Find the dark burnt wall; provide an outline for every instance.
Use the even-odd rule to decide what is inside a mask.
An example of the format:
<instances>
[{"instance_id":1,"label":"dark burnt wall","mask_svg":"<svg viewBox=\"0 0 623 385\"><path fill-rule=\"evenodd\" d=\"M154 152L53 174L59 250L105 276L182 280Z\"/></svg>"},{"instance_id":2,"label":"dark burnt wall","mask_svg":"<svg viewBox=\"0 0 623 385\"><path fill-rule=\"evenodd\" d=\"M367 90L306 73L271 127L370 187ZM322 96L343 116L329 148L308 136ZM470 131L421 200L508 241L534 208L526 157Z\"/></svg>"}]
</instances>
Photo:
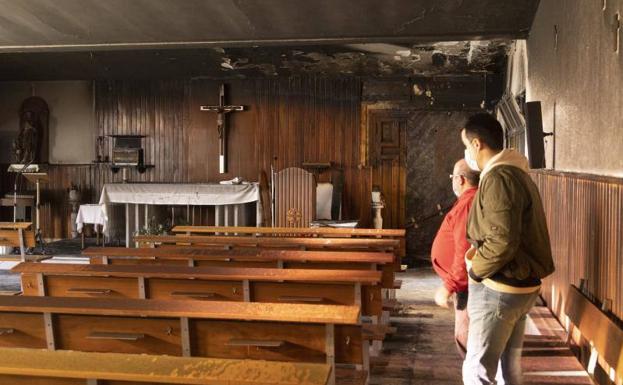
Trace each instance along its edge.
<instances>
[{"instance_id":1,"label":"dark burnt wall","mask_svg":"<svg viewBox=\"0 0 623 385\"><path fill-rule=\"evenodd\" d=\"M407 245L408 263L413 264L420 260L428 260L433 239L444 215L455 200L449 179L454 163L463 157L464 149L460 140L460 130L465 120L470 114L491 108L501 96L502 78L497 75L464 75L458 76L418 77L392 81L368 81L364 83L362 96L368 111L376 109L396 109L408 112L408 124L406 136L406 211Z\"/></svg>"},{"instance_id":2,"label":"dark burnt wall","mask_svg":"<svg viewBox=\"0 0 623 385\"><path fill-rule=\"evenodd\" d=\"M445 213L455 200L449 178L455 162L463 157L464 148L460 140L459 129L469 115L469 111L458 110L454 111L419 111L411 113L410 124L410 129L407 134L407 191L406 202L408 230L407 234L408 240L407 244L409 255L416 257L428 257L432 241Z\"/></svg>"}]
</instances>

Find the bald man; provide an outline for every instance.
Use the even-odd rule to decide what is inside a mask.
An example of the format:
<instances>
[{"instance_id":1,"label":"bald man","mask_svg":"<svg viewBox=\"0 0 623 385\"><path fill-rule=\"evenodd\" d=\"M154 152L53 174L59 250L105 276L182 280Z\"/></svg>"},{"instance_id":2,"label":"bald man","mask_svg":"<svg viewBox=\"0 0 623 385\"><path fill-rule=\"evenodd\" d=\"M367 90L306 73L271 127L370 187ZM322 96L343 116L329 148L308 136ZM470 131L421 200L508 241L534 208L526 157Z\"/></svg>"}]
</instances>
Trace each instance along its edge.
<instances>
[{"instance_id":1,"label":"bald man","mask_svg":"<svg viewBox=\"0 0 623 385\"><path fill-rule=\"evenodd\" d=\"M466 309L467 299L468 277L464 258L465 254L470 247L466 234L466 227L469 211L476 193L479 180L479 173L470 169L466 161L462 159L455 164L451 177L453 193L458 197L451 210L447 213L433 242L431 253L432 264L436 272L443 280L443 285L436 290L435 301L437 305L448 308L451 296L454 295L455 318L455 339L460 353L464 356L467 339L467 334L469 322Z\"/></svg>"}]
</instances>

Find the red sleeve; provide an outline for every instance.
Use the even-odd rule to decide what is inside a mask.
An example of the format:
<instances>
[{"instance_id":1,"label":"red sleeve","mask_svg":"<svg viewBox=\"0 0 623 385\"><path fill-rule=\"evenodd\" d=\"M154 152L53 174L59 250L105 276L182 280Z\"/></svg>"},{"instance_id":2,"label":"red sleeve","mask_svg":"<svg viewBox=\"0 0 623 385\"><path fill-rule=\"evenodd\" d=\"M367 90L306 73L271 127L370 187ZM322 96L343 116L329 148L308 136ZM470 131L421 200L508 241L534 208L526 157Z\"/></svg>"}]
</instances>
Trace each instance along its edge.
<instances>
[{"instance_id":1,"label":"red sleeve","mask_svg":"<svg viewBox=\"0 0 623 385\"><path fill-rule=\"evenodd\" d=\"M467 290L468 284L468 279L465 261L465 254L471 246L468 241L466 235L466 228L470 205L464 205L460 211L456 213L453 229L454 249L453 261L449 273L449 279L452 283L452 292L462 292ZM446 285L449 290L451 288Z\"/></svg>"}]
</instances>

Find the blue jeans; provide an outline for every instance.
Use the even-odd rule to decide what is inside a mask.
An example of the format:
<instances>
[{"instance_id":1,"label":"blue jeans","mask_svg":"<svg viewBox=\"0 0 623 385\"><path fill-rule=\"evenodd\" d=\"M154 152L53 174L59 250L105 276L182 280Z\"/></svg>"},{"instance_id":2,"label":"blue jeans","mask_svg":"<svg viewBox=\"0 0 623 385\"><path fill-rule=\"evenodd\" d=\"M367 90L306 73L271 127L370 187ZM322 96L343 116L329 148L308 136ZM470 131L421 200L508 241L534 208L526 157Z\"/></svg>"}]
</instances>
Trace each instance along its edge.
<instances>
[{"instance_id":1,"label":"blue jeans","mask_svg":"<svg viewBox=\"0 0 623 385\"><path fill-rule=\"evenodd\" d=\"M470 282L468 291L469 295L467 307L469 319L469 325L466 357L463 366L463 384L468 385L522 385L521 356L527 314L534 304L538 296L539 291L527 294L511 294L499 292L489 288L483 284Z\"/></svg>"}]
</instances>

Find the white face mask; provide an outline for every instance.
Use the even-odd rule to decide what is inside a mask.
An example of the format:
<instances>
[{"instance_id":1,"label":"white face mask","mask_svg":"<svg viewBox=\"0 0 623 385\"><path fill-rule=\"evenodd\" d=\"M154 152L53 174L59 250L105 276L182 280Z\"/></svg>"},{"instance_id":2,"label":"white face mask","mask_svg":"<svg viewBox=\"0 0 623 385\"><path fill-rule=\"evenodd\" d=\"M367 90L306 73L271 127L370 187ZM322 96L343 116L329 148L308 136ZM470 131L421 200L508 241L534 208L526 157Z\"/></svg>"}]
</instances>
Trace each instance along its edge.
<instances>
[{"instance_id":1,"label":"white face mask","mask_svg":"<svg viewBox=\"0 0 623 385\"><path fill-rule=\"evenodd\" d=\"M460 197L461 194L460 189L456 188L453 184L453 191L455 195L457 198Z\"/></svg>"},{"instance_id":2,"label":"white face mask","mask_svg":"<svg viewBox=\"0 0 623 385\"><path fill-rule=\"evenodd\" d=\"M477 162L473 157L468 149L465 149L464 156L464 158L469 168L473 170L474 171L481 171L478 166Z\"/></svg>"}]
</instances>

